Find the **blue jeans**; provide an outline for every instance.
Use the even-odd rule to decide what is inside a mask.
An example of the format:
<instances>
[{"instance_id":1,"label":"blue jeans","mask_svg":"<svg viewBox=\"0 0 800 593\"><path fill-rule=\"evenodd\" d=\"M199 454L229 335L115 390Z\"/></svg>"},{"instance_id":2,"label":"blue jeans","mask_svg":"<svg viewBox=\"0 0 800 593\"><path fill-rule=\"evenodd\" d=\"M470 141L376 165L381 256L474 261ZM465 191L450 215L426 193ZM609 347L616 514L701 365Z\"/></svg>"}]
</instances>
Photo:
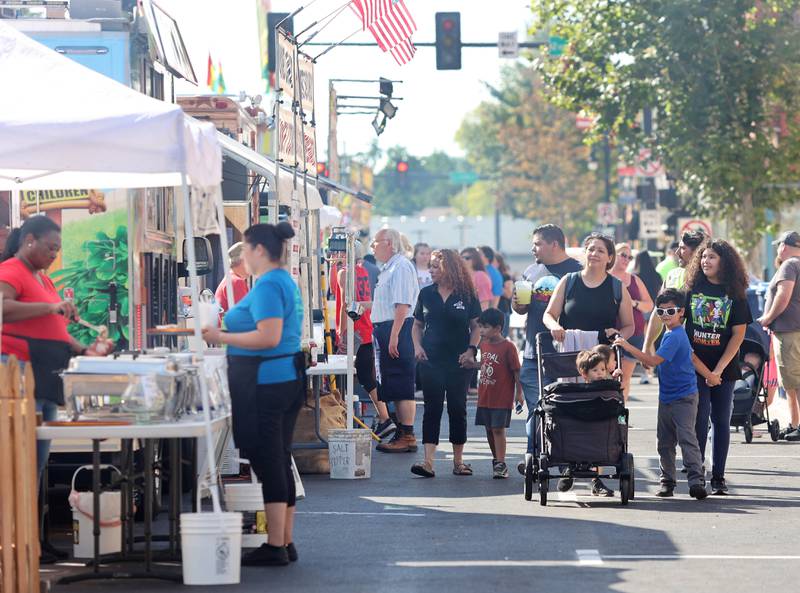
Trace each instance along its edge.
<instances>
[{"instance_id":1,"label":"blue jeans","mask_svg":"<svg viewBox=\"0 0 800 593\"><path fill-rule=\"evenodd\" d=\"M523 358L522 366L520 372L520 381L522 385L528 411L528 416L526 424L527 444L527 453L533 453L534 447L534 439L537 433L536 429L534 412L539 400L539 384L537 360L533 359ZM547 377L543 377L545 385L551 382Z\"/></svg>"},{"instance_id":2,"label":"blue jeans","mask_svg":"<svg viewBox=\"0 0 800 593\"><path fill-rule=\"evenodd\" d=\"M730 444L730 422L733 404L733 396L735 381L725 381L714 387L709 387L703 378L698 375L697 378L699 395L697 415L695 427L698 443L703 460L705 461L705 452L707 441L710 417L713 428L712 468L712 478L724 478L726 462Z\"/></svg>"}]
</instances>

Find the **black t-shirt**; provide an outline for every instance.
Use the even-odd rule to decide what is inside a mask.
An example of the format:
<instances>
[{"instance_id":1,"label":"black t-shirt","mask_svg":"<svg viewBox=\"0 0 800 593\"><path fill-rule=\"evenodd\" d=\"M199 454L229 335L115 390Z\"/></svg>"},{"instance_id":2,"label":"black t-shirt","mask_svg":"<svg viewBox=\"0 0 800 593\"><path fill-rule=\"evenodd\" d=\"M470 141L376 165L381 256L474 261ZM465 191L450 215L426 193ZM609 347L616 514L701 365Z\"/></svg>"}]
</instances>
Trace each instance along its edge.
<instances>
[{"instance_id":1,"label":"black t-shirt","mask_svg":"<svg viewBox=\"0 0 800 593\"><path fill-rule=\"evenodd\" d=\"M692 344L693 351L708 368L713 371L723 354L731 338L733 326L749 324L753 319L746 299L732 299L726 295L724 286L713 284L704 279L699 285L692 288L687 294L686 303L686 331ZM722 373L722 381L733 381L741 378L741 372L738 363L738 357L735 357Z\"/></svg>"},{"instance_id":2,"label":"black t-shirt","mask_svg":"<svg viewBox=\"0 0 800 593\"><path fill-rule=\"evenodd\" d=\"M593 288L586 287L582 278L578 273L571 290L567 287L563 309L559 319L559 324L565 329L572 329L601 332L606 329L617 327L619 304L614 297L613 278L609 273L606 278L599 286Z\"/></svg>"},{"instance_id":3,"label":"black t-shirt","mask_svg":"<svg viewBox=\"0 0 800 593\"><path fill-rule=\"evenodd\" d=\"M463 295L452 293L444 303L435 283L421 289L414 314L415 319L425 324L422 344L430 362L437 364L458 365L458 357L468 349L470 335L470 321L479 317L481 312L480 303L475 295Z\"/></svg>"},{"instance_id":4,"label":"black t-shirt","mask_svg":"<svg viewBox=\"0 0 800 593\"><path fill-rule=\"evenodd\" d=\"M498 306L497 308L505 314L509 316L512 311L511 300L503 295L499 300ZM507 274L503 274L503 285L505 288L505 283L512 278Z\"/></svg>"}]
</instances>

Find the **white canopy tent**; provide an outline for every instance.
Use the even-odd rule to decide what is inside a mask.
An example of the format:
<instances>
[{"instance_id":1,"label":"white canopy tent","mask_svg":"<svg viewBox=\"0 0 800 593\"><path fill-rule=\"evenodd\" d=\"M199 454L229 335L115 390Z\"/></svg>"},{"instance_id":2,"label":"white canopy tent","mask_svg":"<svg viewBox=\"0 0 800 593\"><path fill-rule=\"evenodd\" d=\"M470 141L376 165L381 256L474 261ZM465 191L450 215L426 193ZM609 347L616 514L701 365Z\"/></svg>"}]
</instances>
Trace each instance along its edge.
<instances>
[{"instance_id":1,"label":"white canopy tent","mask_svg":"<svg viewBox=\"0 0 800 593\"><path fill-rule=\"evenodd\" d=\"M189 186L208 188L220 185L222 174L222 157L215 126L188 118L179 107L144 95L56 53L0 21L0 78L5 84L0 97L0 190L42 189L64 189L74 187L132 188L178 186L182 189L185 231L193 302L199 303ZM207 383L200 373L208 452L214 452ZM210 485L215 513L221 510L216 483ZM214 454L209 454L210 471L216 475ZM200 323L195 323L195 335L202 344ZM225 225L220 201L217 210L219 220ZM227 252L226 235L222 232L223 252Z\"/></svg>"}]
</instances>

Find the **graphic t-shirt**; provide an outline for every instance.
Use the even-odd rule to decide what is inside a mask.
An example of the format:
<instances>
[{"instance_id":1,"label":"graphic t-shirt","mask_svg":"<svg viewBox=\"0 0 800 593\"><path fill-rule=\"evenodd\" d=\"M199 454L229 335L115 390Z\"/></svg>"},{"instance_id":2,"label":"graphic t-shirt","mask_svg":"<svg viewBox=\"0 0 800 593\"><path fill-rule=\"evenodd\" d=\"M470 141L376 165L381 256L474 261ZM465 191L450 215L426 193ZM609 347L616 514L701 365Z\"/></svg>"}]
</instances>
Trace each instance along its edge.
<instances>
[{"instance_id":1,"label":"graphic t-shirt","mask_svg":"<svg viewBox=\"0 0 800 593\"><path fill-rule=\"evenodd\" d=\"M51 314L15 322L4 321L2 328L2 354L12 354L25 361L30 360L28 342L23 337L60 341L70 343L70 337L67 331L68 320L62 315ZM17 301L25 303L58 303L62 301L49 277L44 274L38 274L41 283L24 263L15 256L0 264L0 281L12 287L17 294Z\"/></svg>"},{"instance_id":2,"label":"graphic t-shirt","mask_svg":"<svg viewBox=\"0 0 800 593\"><path fill-rule=\"evenodd\" d=\"M659 400L664 403L670 403L682 398L692 395L698 391L697 382L697 376L691 358L691 346L685 328L681 325L665 333L656 354L665 360L657 367L659 380Z\"/></svg>"},{"instance_id":3,"label":"graphic t-shirt","mask_svg":"<svg viewBox=\"0 0 800 593\"><path fill-rule=\"evenodd\" d=\"M515 383L513 373L520 370L519 356L515 345L509 339L504 339L503 341L493 344L483 339L480 346L481 354L481 364L478 389L478 407L498 409L512 409L514 400Z\"/></svg>"},{"instance_id":4,"label":"graphic t-shirt","mask_svg":"<svg viewBox=\"0 0 800 593\"><path fill-rule=\"evenodd\" d=\"M355 299L359 302L368 302L372 301L372 294L369 276L367 269L362 264L356 264L355 293ZM371 320L371 309L367 309L358 320L355 321L353 325L355 333L359 336L362 344L371 344L373 337L373 324ZM337 279L335 291L334 290L337 319L337 328L342 334L346 328L338 328L341 321L342 308L344 305L344 295L345 287L338 283L338 271L337 273Z\"/></svg>"},{"instance_id":5,"label":"graphic t-shirt","mask_svg":"<svg viewBox=\"0 0 800 593\"><path fill-rule=\"evenodd\" d=\"M270 318L280 318L284 321L280 343L275 348L256 350L228 346L228 354L243 356L258 356L267 357L298 352L300 347L303 313L303 306L299 289L286 270L276 269L261 276L248 294L225 315L224 322L228 331L234 333L250 332L256 330L258 321ZM258 384L271 384L291 381L298 378L293 357L287 357L260 363L258 377Z\"/></svg>"},{"instance_id":6,"label":"graphic t-shirt","mask_svg":"<svg viewBox=\"0 0 800 593\"><path fill-rule=\"evenodd\" d=\"M732 299L726 295L724 286L711 283L704 280L688 292L686 302L686 331L695 354L709 369L713 371L731 339L733 326L749 324L753 319L746 299ZM722 381L729 381L741 378L741 373L736 355L722 373Z\"/></svg>"},{"instance_id":7,"label":"graphic t-shirt","mask_svg":"<svg viewBox=\"0 0 800 593\"><path fill-rule=\"evenodd\" d=\"M548 265L537 263L529 266L523 274L523 278L531 282L532 286L531 304L529 305L526 322L526 340L524 352L524 358L531 359L535 358L535 337L537 333L548 331L542 322L542 318L558 282L565 274L582 270L581 263L571 257L557 264ZM551 340L544 340L542 344L542 352L554 352Z\"/></svg>"}]
</instances>

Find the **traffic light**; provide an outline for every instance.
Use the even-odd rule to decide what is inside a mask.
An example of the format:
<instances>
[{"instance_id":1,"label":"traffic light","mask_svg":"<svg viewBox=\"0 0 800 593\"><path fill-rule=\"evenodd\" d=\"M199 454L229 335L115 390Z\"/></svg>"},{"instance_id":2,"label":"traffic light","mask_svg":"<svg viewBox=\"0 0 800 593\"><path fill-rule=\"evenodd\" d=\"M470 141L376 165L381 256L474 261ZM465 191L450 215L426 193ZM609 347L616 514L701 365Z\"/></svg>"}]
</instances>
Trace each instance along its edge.
<instances>
[{"instance_id":1,"label":"traffic light","mask_svg":"<svg viewBox=\"0 0 800 593\"><path fill-rule=\"evenodd\" d=\"M405 189L408 185L409 165L407 161L402 160L397 162L395 168L398 186Z\"/></svg>"},{"instance_id":2,"label":"traffic light","mask_svg":"<svg viewBox=\"0 0 800 593\"><path fill-rule=\"evenodd\" d=\"M327 166L325 162L318 162L316 166L317 175L319 176L328 177L329 175Z\"/></svg>"},{"instance_id":3,"label":"traffic light","mask_svg":"<svg viewBox=\"0 0 800 593\"><path fill-rule=\"evenodd\" d=\"M461 70L461 51L460 12L438 12L435 14L436 26L436 66L437 70Z\"/></svg>"},{"instance_id":4,"label":"traffic light","mask_svg":"<svg viewBox=\"0 0 800 593\"><path fill-rule=\"evenodd\" d=\"M404 161L399 161L396 166L396 169L398 173L403 174L407 173L409 169L409 165L408 162Z\"/></svg>"}]
</instances>

